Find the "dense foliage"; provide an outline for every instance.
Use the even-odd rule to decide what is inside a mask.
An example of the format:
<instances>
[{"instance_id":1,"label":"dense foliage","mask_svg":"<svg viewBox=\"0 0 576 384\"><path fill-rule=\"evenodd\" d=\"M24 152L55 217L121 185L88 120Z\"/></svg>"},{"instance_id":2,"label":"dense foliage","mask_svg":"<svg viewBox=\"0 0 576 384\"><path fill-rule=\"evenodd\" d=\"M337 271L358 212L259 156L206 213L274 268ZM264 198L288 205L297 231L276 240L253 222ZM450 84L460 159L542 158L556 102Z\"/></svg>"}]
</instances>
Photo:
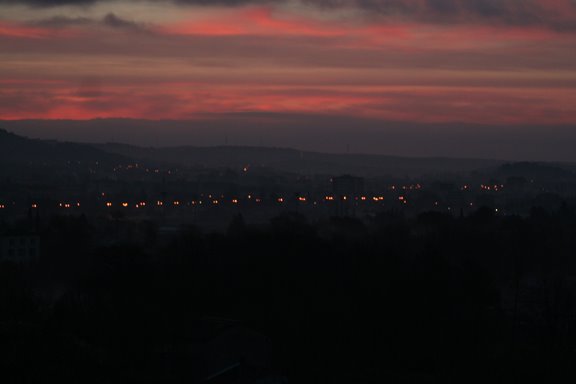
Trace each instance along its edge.
<instances>
[{"instance_id":1,"label":"dense foliage","mask_svg":"<svg viewBox=\"0 0 576 384\"><path fill-rule=\"evenodd\" d=\"M540 380L557 383L560 377L576 377L576 214L567 207L553 213L534 209L530 217L500 217L485 208L468 217L457 218L437 213L426 213L410 220L389 212L364 221L345 217L312 224L300 215L288 213L278 217L265 227L249 227L237 216L225 234L205 234L195 228L187 228L163 242L153 224L147 229L149 245L121 244L99 246L91 222L83 217L55 218L43 235L43 258L32 265L1 264L0 269L0 346L3 356L0 363L5 382L24 383L55 381L62 383L221 382L239 383L274 377L297 383L512 382ZM224 355L233 364L236 357L242 368L232 376L210 377L209 367L223 361ZM234 338L221 336L238 328ZM259 338L261 334L266 346L263 353ZM254 358L257 350L266 357Z\"/></svg>"}]
</instances>

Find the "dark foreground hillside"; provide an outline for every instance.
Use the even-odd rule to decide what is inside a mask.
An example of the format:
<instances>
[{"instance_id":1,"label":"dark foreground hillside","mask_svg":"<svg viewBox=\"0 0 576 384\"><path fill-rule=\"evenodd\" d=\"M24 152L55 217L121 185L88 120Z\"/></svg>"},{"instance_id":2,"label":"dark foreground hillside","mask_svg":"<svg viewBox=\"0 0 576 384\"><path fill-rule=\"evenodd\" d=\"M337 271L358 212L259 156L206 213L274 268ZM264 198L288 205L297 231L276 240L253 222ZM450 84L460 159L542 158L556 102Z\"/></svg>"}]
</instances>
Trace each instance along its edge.
<instances>
[{"instance_id":1,"label":"dark foreground hillside","mask_svg":"<svg viewBox=\"0 0 576 384\"><path fill-rule=\"evenodd\" d=\"M146 227L148 244L93 245L100 234L87 217L55 217L43 230L41 259L31 264L0 264L0 374L4 383L384 383L476 383L565 382L576 377L576 213L566 206L555 213L534 209L530 218L498 217L485 208L463 219L430 212L409 220L391 213L380 214L367 223L341 217L312 225L302 216L287 213L260 228L246 227L241 217L235 218L226 234L204 234L190 227L166 240L151 223Z\"/></svg>"}]
</instances>

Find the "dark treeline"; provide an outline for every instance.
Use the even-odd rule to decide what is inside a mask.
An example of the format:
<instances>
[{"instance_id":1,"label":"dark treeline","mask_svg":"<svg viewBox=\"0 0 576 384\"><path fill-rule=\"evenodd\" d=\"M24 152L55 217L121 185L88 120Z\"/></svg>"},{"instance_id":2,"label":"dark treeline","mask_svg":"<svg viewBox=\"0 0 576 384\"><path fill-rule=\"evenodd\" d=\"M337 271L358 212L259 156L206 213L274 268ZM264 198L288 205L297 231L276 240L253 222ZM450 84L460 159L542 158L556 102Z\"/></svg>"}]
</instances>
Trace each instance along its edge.
<instances>
[{"instance_id":1,"label":"dark treeline","mask_svg":"<svg viewBox=\"0 0 576 384\"><path fill-rule=\"evenodd\" d=\"M382 213L367 221L343 217L312 224L299 214L287 213L260 227L245 226L241 216L234 219L226 233L206 234L195 228L186 228L166 242L159 241L155 225L149 224L147 245L121 244L94 247L96 233L85 217L55 217L42 235L43 249L41 260L29 265L3 263L0 267L0 325L1 371L6 383L58 382L63 383L282 383L459 383L560 382L560 378L576 377L576 227L576 214L565 206L554 214L535 208L529 217L498 217L491 209L480 209L472 215L460 218L430 212L408 219L393 213Z\"/></svg>"}]
</instances>

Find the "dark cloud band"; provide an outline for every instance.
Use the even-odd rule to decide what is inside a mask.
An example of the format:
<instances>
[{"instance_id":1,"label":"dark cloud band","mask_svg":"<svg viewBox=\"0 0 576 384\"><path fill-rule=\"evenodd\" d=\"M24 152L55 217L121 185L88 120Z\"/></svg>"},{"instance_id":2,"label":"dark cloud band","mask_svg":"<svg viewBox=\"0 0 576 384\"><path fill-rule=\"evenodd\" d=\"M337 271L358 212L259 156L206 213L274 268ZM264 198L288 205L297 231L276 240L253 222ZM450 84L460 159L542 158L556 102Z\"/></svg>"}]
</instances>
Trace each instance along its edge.
<instances>
[{"instance_id":1,"label":"dark cloud band","mask_svg":"<svg viewBox=\"0 0 576 384\"><path fill-rule=\"evenodd\" d=\"M127 20L117 16L113 13L108 13L100 19L95 19L83 17L77 17L57 16L45 19L31 21L29 24L37 26L52 28L62 28L78 26L103 26L116 29L120 29L144 32L149 31L146 25Z\"/></svg>"},{"instance_id":2,"label":"dark cloud band","mask_svg":"<svg viewBox=\"0 0 576 384\"><path fill-rule=\"evenodd\" d=\"M560 0L563 5L562 11L554 8L549 0L147 0L151 2L181 5L213 6L271 5L292 2L299 2L324 9L356 8L381 16L395 17L400 19L442 24L459 23L497 23L509 25L538 25L559 30L565 29L570 30L576 29L576 0ZM0 4L20 4L36 7L45 7L67 5L87 6L99 2L130 2L135 0L0 0Z\"/></svg>"}]
</instances>

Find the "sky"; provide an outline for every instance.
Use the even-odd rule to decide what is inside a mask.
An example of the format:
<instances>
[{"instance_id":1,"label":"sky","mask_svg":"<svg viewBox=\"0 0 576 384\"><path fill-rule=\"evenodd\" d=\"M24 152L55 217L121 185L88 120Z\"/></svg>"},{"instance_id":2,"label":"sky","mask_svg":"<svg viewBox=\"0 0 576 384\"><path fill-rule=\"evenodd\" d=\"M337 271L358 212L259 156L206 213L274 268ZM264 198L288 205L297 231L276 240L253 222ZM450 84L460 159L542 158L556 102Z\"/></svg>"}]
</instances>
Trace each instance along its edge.
<instances>
[{"instance_id":1,"label":"sky","mask_svg":"<svg viewBox=\"0 0 576 384\"><path fill-rule=\"evenodd\" d=\"M301 122L312 116L350 121L391 122L421 124L480 124L493 134L506 127L538 124L544 137L551 126L576 126L576 0L100 0L0 0L0 120L115 118L230 121L230 116L298 116Z\"/></svg>"}]
</instances>

